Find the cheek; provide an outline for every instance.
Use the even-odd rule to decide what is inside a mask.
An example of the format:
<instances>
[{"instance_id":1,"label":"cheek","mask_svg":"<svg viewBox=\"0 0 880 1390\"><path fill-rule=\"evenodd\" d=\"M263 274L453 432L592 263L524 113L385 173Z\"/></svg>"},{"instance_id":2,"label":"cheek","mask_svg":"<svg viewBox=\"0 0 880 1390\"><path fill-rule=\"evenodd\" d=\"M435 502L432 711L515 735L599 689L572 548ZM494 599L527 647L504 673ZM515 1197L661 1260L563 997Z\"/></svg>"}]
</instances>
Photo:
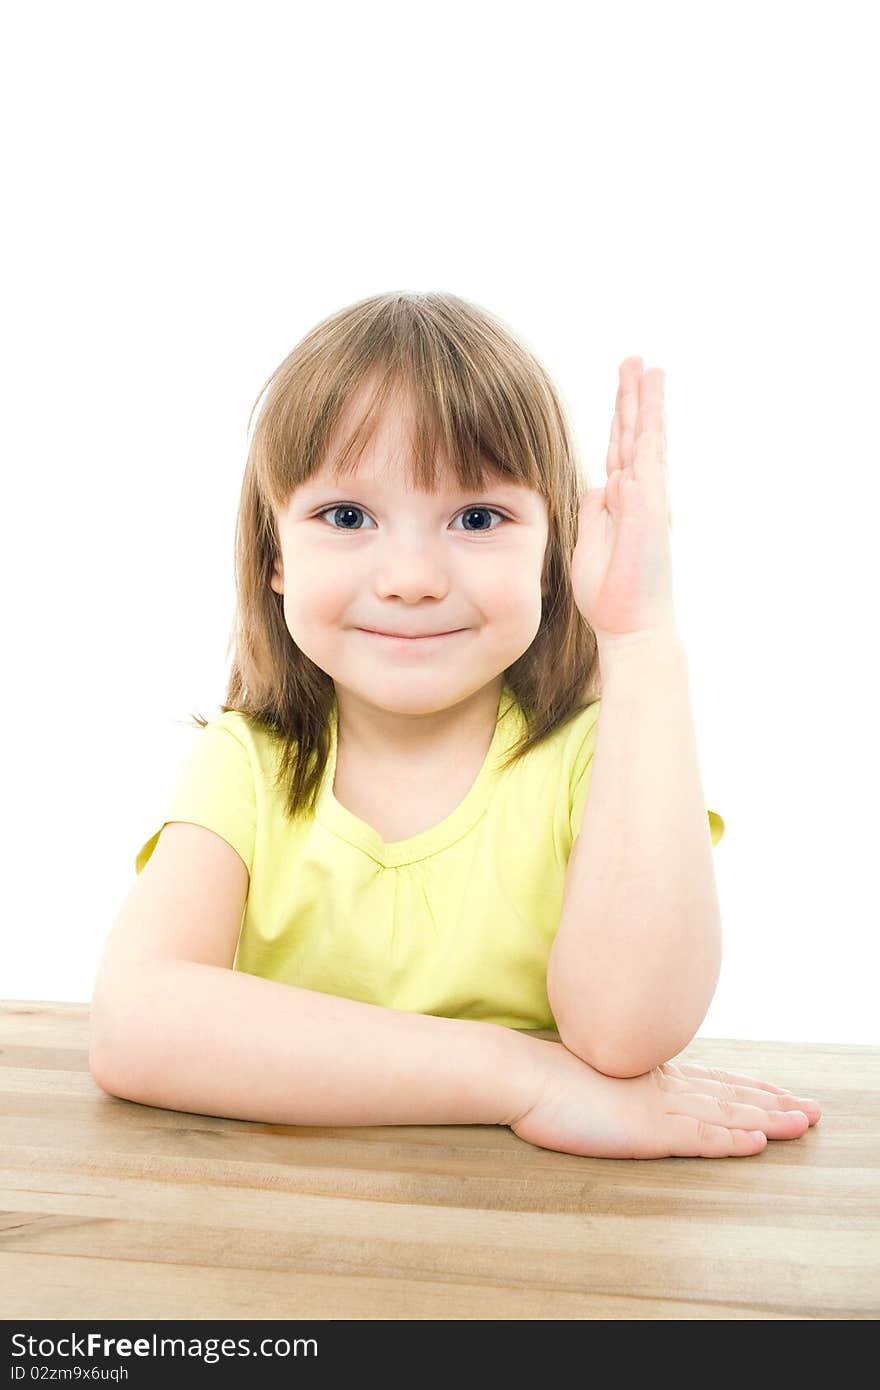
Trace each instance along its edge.
<instances>
[{"instance_id":1,"label":"cheek","mask_svg":"<svg viewBox=\"0 0 880 1390\"><path fill-rule=\"evenodd\" d=\"M325 566L317 573L304 568L293 587L290 611L301 623L332 624L344 616L352 601L353 585L350 578L345 578L346 570L341 566Z\"/></svg>"},{"instance_id":2,"label":"cheek","mask_svg":"<svg viewBox=\"0 0 880 1390\"><path fill-rule=\"evenodd\" d=\"M481 578L479 594L487 613L502 621L506 619L513 626L528 624L535 615L539 621L541 612L540 569L535 566L531 556L523 554L520 560L514 563L487 570Z\"/></svg>"}]
</instances>

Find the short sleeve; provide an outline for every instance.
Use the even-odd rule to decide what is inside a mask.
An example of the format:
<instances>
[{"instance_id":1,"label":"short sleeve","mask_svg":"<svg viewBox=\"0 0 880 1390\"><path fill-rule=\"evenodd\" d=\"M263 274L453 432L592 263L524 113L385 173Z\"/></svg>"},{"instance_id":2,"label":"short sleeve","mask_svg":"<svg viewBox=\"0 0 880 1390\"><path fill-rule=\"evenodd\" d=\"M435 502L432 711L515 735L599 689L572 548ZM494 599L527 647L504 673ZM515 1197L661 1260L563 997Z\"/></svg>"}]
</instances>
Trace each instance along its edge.
<instances>
[{"instance_id":1,"label":"short sleeve","mask_svg":"<svg viewBox=\"0 0 880 1390\"><path fill-rule=\"evenodd\" d=\"M601 700L597 700L589 709L588 714L592 712L592 718L587 718L585 734L578 748L572 768L570 810L570 828L573 842L580 831L592 773L592 765ZM716 811L707 808L710 835L713 848L719 843L725 833L725 821Z\"/></svg>"},{"instance_id":2,"label":"short sleeve","mask_svg":"<svg viewBox=\"0 0 880 1390\"><path fill-rule=\"evenodd\" d=\"M150 858L164 825L171 821L184 821L201 825L217 833L235 849L251 873L252 869L256 824L254 772L249 751L242 741L222 722L214 720L194 733L192 745L182 764L162 822L140 849L135 860L135 870L139 874Z\"/></svg>"}]
</instances>

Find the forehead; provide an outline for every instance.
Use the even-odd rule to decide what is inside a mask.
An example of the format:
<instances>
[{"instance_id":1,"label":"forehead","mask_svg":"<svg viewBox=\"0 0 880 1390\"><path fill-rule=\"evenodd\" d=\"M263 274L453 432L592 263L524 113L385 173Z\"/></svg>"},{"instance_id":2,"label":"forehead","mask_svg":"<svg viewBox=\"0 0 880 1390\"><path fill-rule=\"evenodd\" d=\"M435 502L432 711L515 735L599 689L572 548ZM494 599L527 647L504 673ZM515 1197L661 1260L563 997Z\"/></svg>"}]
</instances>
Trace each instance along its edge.
<instances>
[{"instance_id":1,"label":"forehead","mask_svg":"<svg viewBox=\"0 0 880 1390\"><path fill-rule=\"evenodd\" d=\"M305 482L302 491L345 480L376 492L418 491L414 482L415 428L411 410L390 401L377 417L371 435L360 438L354 450L343 460L344 446L355 433L359 422L350 407L339 420L331 436L320 465ZM465 490L442 447L438 446L435 455L436 491L441 494L457 494ZM484 477L495 489L521 493L524 487L495 465L487 455L481 455Z\"/></svg>"},{"instance_id":2,"label":"forehead","mask_svg":"<svg viewBox=\"0 0 880 1390\"><path fill-rule=\"evenodd\" d=\"M373 462L364 458L348 466L342 474L326 463L300 486L301 493L324 490L328 486L346 485L377 495L393 496L403 491L448 496L472 492L440 458L437 462L436 489L422 489L416 482L407 460L386 458ZM496 469L486 459L485 474L486 483L496 494L507 493L519 495L530 490Z\"/></svg>"},{"instance_id":3,"label":"forehead","mask_svg":"<svg viewBox=\"0 0 880 1390\"><path fill-rule=\"evenodd\" d=\"M408 494L437 497L440 507L477 502L491 504L492 498L522 515L547 516L548 502L540 486L536 492L516 471L500 466L491 452L480 452L476 461L478 472L447 457L444 443L429 425L428 435L433 441L433 455L420 458L416 439L419 424L411 399L392 392L381 407L363 386L344 406L324 444L317 465L288 492L280 510L292 505L305 508L325 502L339 501L343 494L368 506L384 507ZM431 452L429 437L421 441ZM371 403L375 406L372 417L367 419Z\"/></svg>"}]
</instances>

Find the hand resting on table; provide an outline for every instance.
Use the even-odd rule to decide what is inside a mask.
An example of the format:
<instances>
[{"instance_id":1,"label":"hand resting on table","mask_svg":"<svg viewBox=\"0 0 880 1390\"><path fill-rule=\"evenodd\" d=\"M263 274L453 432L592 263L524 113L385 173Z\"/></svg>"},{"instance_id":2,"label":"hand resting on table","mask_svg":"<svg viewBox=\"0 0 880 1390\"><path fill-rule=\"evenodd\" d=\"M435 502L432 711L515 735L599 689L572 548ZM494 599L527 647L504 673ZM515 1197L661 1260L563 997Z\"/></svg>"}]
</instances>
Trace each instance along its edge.
<instances>
[{"instance_id":1,"label":"hand resting on table","mask_svg":"<svg viewBox=\"0 0 880 1390\"><path fill-rule=\"evenodd\" d=\"M797 1097L774 1084L700 1066L668 1062L638 1077L616 1078L600 1073L559 1042L542 1042L543 1054L537 1100L507 1123L516 1135L537 1146L578 1155L615 1158L722 1157L751 1155L763 1151L769 1139L799 1139L822 1115L817 1102Z\"/></svg>"}]
</instances>

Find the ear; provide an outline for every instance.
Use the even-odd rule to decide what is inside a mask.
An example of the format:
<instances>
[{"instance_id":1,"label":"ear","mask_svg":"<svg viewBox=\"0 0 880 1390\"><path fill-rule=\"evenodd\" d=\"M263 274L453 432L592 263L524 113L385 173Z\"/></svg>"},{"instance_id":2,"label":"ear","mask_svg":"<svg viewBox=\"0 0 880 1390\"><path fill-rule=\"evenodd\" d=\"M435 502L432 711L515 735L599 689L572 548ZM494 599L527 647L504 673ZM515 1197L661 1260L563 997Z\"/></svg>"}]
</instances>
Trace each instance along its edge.
<instances>
[{"instance_id":1,"label":"ear","mask_svg":"<svg viewBox=\"0 0 880 1390\"><path fill-rule=\"evenodd\" d=\"M273 591L283 595L284 591L283 562L279 555L275 562L270 582Z\"/></svg>"}]
</instances>

